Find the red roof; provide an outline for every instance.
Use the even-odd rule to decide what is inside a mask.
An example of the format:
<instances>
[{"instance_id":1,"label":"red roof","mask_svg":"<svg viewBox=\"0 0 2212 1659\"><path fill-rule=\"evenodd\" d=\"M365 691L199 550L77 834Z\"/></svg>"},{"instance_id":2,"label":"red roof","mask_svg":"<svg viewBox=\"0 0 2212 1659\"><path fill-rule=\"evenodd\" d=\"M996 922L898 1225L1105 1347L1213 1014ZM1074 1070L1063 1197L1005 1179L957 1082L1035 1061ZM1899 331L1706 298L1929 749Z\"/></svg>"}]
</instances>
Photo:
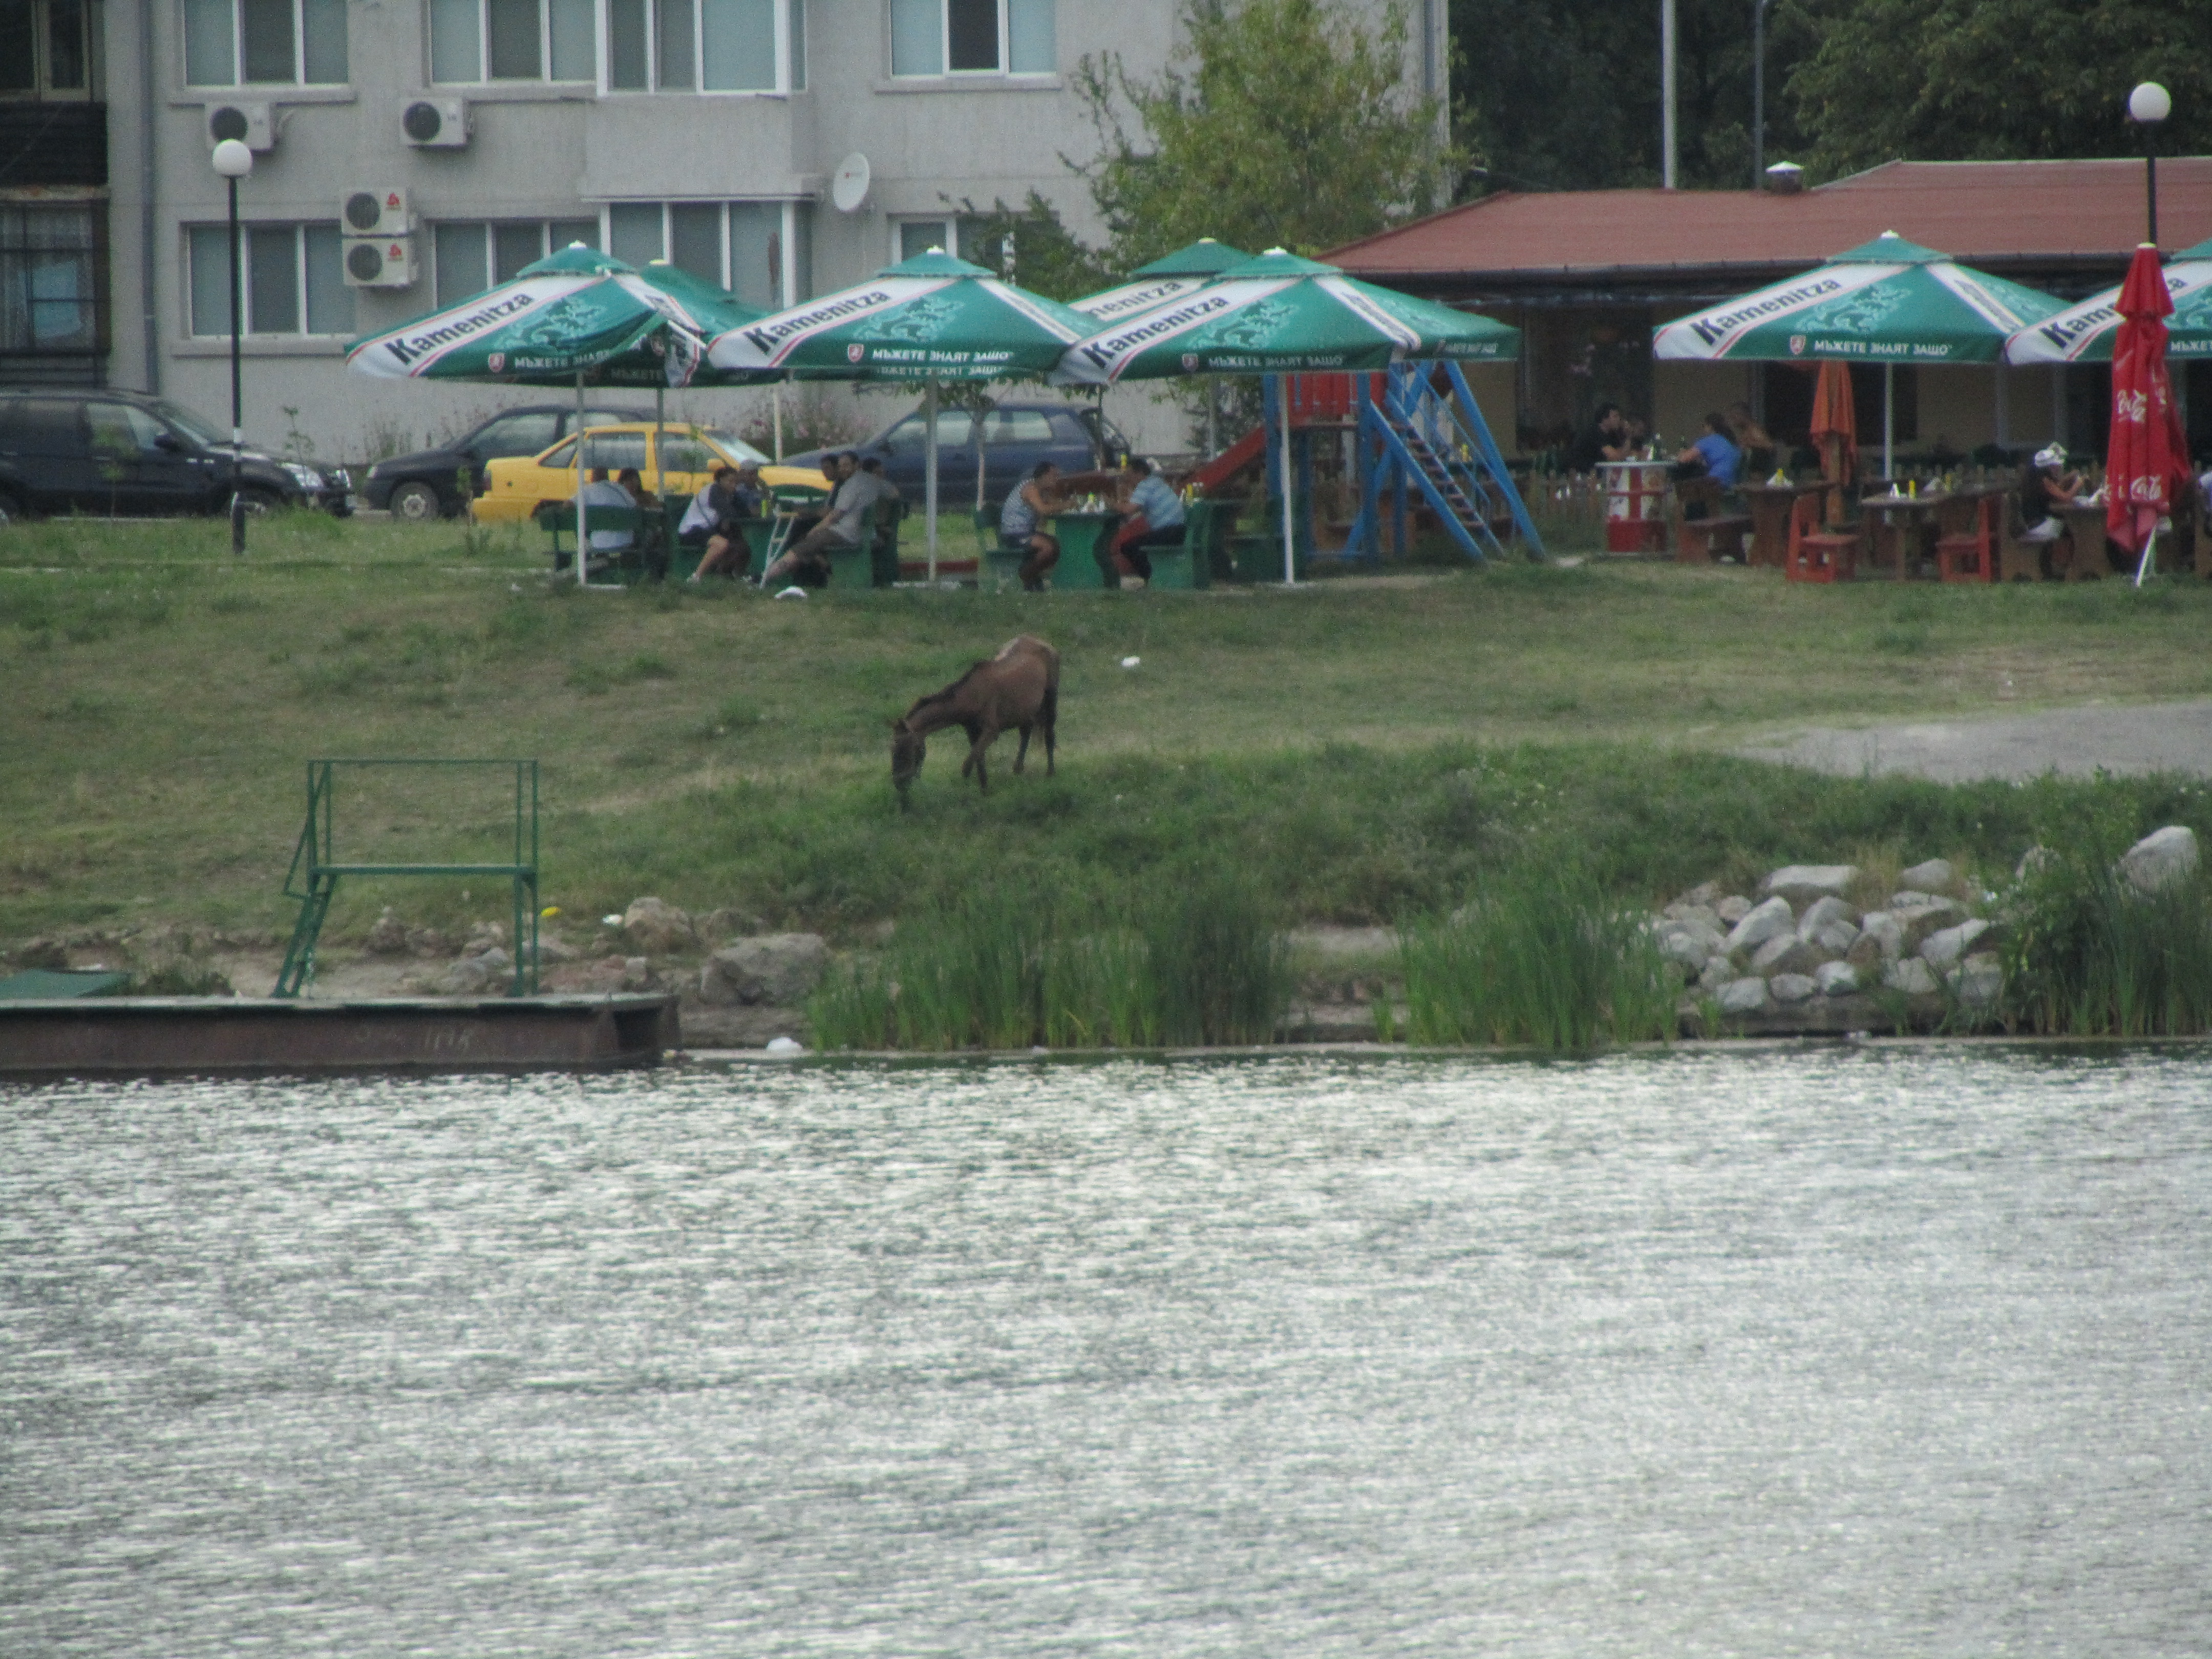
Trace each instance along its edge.
<instances>
[{"instance_id":1,"label":"red roof","mask_svg":"<svg viewBox=\"0 0 2212 1659\"><path fill-rule=\"evenodd\" d=\"M1492 196L1335 250L1327 258L1364 278L1423 289L1504 282L1512 287L1634 272L1650 277L1803 269L1890 229L1972 264L2053 268L2125 264L2145 232L2144 167L2140 159L1959 162L1898 161L1796 194L1640 189ZM2170 252L2212 237L2212 156L2161 159L2158 169L2160 245Z\"/></svg>"}]
</instances>

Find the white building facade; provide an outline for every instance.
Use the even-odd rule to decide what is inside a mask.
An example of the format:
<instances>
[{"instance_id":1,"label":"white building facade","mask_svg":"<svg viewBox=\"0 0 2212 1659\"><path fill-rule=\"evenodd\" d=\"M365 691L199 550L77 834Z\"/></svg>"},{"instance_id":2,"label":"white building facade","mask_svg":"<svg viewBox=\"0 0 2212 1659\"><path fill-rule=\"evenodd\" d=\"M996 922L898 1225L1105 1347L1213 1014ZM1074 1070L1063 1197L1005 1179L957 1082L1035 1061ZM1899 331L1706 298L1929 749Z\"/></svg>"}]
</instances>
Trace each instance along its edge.
<instances>
[{"instance_id":1,"label":"white building facade","mask_svg":"<svg viewBox=\"0 0 2212 1659\"><path fill-rule=\"evenodd\" d=\"M589 240L634 263L664 257L768 307L836 288L932 244L962 249L963 210L1044 195L1086 240L1101 235L1086 189L1062 158L1089 159L1098 143L1073 83L1082 58L1115 52L1139 78L1157 74L1174 46L1177 0L0 0L0 380L76 380L158 391L218 417L227 416L229 312L224 191L208 160L215 137L243 137L257 162L240 191L246 295L246 428L264 443L303 431L324 456L351 459L537 394L501 388L380 385L342 371L345 342L484 288L568 240ZM1408 90L1442 88L1445 0L1414 0ZM866 158L870 184L851 211L832 202L832 175L853 155ZM734 394L691 393L687 408L727 420Z\"/></svg>"}]
</instances>

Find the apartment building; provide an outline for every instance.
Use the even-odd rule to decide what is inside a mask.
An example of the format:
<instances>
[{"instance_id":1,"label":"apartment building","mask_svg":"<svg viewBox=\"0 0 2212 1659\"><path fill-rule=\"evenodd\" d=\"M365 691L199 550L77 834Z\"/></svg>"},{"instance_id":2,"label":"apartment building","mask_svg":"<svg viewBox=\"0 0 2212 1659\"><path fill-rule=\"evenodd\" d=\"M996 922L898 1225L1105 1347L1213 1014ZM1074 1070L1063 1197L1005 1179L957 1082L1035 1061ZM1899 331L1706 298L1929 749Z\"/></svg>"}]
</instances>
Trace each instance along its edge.
<instances>
[{"instance_id":1,"label":"apartment building","mask_svg":"<svg viewBox=\"0 0 2212 1659\"><path fill-rule=\"evenodd\" d=\"M1097 149L1072 80L1085 56L1118 52L1138 76L1156 73L1170 53L1179 0L0 0L0 381L57 380L154 389L219 416L227 404L229 312L225 192L208 159L217 137L240 137L256 154L241 188L248 430L267 443L296 425L326 454L359 455L378 430L415 435L510 398L497 388L381 386L342 372L344 343L504 278L551 248L586 240L634 262L665 257L769 307L840 286L931 244L975 255L963 209L1043 194L1080 234L1100 235L1086 191L1062 161ZM1442 85L1446 0L1416 0L1408 86ZM834 193L831 181L849 157L866 158L866 192Z\"/></svg>"}]
</instances>

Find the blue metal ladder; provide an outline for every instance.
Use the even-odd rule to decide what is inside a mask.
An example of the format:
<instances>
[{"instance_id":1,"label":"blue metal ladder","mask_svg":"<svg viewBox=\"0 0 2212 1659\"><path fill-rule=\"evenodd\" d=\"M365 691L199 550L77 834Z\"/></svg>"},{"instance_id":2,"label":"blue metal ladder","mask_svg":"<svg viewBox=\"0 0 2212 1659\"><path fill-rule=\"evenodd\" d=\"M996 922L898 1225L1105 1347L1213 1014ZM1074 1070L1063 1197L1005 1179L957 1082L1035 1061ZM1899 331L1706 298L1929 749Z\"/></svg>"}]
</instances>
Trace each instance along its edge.
<instances>
[{"instance_id":1,"label":"blue metal ladder","mask_svg":"<svg viewBox=\"0 0 2212 1659\"><path fill-rule=\"evenodd\" d=\"M1360 409L1357 439L1362 503L1347 539L1346 556L1380 559L1384 490L1393 493L1397 547L1404 548L1409 489L1417 490L1462 551L1479 563L1506 554L1494 522L1503 511L1522 539L1532 560L1546 556L1540 538L1458 365L1448 362L1440 366L1449 380L1449 395L1434 386L1430 363L1396 365L1384 371L1382 398L1374 398L1367 375L1357 377Z\"/></svg>"}]
</instances>

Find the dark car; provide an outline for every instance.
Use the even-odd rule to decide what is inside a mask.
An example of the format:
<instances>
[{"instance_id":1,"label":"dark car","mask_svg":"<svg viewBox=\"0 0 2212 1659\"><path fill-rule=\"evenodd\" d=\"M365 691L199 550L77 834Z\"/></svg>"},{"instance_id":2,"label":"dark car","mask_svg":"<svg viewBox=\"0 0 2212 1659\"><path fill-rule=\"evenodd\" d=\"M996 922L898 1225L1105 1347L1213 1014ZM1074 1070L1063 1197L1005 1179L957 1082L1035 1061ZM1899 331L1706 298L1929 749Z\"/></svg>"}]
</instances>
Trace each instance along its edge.
<instances>
[{"instance_id":1,"label":"dark car","mask_svg":"<svg viewBox=\"0 0 2212 1659\"><path fill-rule=\"evenodd\" d=\"M471 494L482 495L488 487L485 468L494 459L539 454L568 434L575 422L576 408L571 404L532 405L506 410L447 445L378 462L371 468L362 493L366 506L410 521L423 521L462 512L470 499L459 488L459 476L466 469ZM584 424L594 426L652 421L652 411L592 407L585 410Z\"/></svg>"},{"instance_id":2,"label":"dark car","mask_svg":"<svg viewBox=\"0 0 2212 1659\"><path fill-rule=\"evenodd\" d=\"M941 408L939 413L939 470L940 507L952 507L975 500L979 446L984 465L986 504L998 506L1039 461L1050 460L1067 473L1119 465L1130 449L1120 432L1092 407L1063 402L999 402L977 422L964 410ZM917 410L854 448L860 454L880 456L885 473L909 502L919 502L925 489L927 428L924 411ZM818 467L833 449L817 449L787 458L787 465Z\"/></svg>"},{"instance_id":3,"label":"dark car","mask_svg":"<svg viewBox=\"0 0 2212 1659\"><path fill-rule=\"evenodd\" d=\"M227 512L232 489L232 459L228 435L203 416L167 399L130 392L42 389L0 390L0 521L32 514L80 512L135 515ZM245 448L238 469L238 490L249 512L261 513L279 506L319 507L342 516L353 511L350 478L345 471L277 459L262 449Z\"/></svg>"}]
</instances>

